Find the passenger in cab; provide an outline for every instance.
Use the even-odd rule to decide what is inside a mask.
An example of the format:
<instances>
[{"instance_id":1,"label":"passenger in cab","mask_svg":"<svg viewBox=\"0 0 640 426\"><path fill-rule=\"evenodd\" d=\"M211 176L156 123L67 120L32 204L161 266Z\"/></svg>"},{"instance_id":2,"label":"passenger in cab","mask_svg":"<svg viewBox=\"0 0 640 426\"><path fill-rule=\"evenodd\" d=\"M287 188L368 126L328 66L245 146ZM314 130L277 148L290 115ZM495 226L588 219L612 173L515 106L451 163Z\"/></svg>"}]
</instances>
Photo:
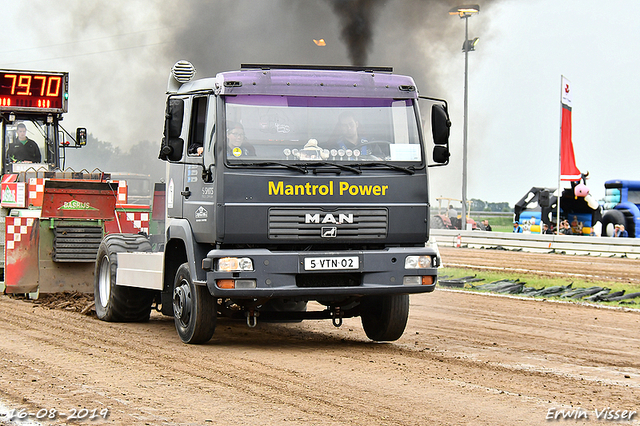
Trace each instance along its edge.
<instances>
[{"instance_id":1,"label":"passenger in cab","mask_svg":"<svg viewBox=\"0 0 640 426\"><path fill-rule=\"evenodd\" d=\"M254 147L246 141L245 133L242 124L235 122L227 122L227 153L228 157L234 157L238 158L244 156L256 156L256 152Z\"/></svg>"}]
</instances>

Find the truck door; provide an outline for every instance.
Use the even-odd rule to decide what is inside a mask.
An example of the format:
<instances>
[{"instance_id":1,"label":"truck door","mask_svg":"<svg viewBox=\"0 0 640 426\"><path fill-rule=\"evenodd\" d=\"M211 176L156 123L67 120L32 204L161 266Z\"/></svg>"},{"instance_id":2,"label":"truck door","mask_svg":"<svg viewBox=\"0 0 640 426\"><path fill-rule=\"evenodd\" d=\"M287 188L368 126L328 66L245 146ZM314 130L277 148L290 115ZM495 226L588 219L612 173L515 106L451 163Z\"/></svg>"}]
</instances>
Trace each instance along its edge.
<instances>
[{"instance_id":1,"label":"truck door","mask_svg":"<svg viewBox=\"0 0 640 426\"><path fill-rule=\"evenodd\" d=\"M190 222L196 240L204 243L211 234L211 224L213 224L214 190L214 184L203 182L204 159L204 150L212 149L210 142L215 122L215 103L211 102L209 106L208 96L199 96L193 98L191 109L189 134L184 172L183 187L181 191L183 206L183 217Z\"/></svg>"},{"instance_id":2,"label":"truck door","mask_svg":"<svg viewBox=\"0 0 640 426\"><path fill-rule=\"evenodd\" d=\"M184 126L185 111L188 111L189 101L189 97L179 96L173 96L168 99L166 107L163 143L161 151L161 159L169 160L166 192L167 214L168 218L183 218L183 197L180 193L184 191L184 171L185 165L181 160L189 156L184 148L184 142L187 138L188 126Z\"/></svg>"}]
</instances>

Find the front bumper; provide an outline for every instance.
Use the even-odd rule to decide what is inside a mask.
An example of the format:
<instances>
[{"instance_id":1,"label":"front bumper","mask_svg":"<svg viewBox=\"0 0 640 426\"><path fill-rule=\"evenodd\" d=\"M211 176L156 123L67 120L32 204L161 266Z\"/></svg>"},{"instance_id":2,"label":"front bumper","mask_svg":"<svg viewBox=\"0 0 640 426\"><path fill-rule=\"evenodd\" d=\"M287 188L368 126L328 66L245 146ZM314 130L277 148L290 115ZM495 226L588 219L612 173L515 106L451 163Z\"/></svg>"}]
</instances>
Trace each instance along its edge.
<instances>
[{"instance_id":1,"label":"front bumper","mask_svg":"<svg viewBox=\"0 0 640 426\"><path fill-rule=\"evenodd\" d=\"M343 297L371 295L424 293L433 291L437 280L437 252L429 247L393 247L382 250L375 250L319 252L283 252L264 249L228 250L212 250L207 255L210 264L214 264L216 259L227 257L247 257L253 260L254 271L227 272L208 270L206 284L213 297L226 298L294 298L312 300L329 298L333 296ZM359 268L352 270L305 271L305 257L347 257L357 256L359 260ZM432 258L431 267L419 269L405 269L405 257L410 256L428 256ZM255 280L256 288L221 288L216 284L220 280ZM326 281L335 278L337 282L342 274L348 274L355 279L357 285L327 286ZM324 274L323 286L301 286L302 278L313 279L310 274ZM425 277L434 277L425 285L404 285L405 276Z\"/></svg>"}]
</instances>

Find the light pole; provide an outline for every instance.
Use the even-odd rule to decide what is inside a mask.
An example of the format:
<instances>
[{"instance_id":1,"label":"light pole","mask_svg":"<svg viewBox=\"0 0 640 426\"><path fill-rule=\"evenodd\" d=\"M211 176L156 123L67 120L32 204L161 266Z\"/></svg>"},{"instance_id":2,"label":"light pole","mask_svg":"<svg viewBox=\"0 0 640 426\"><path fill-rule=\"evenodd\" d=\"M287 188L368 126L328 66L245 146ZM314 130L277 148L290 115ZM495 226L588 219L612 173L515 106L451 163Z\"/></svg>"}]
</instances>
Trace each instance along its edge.
<instances>
[{"instance_id":1,"label":"light pole","mask_svg":"<svg viewBox=\"0 0 640 426\"><path fill-rule=\"evenodd\" d=\"M461 229L466 231L467 223L467 137L468 115L468 52L475 50L475 46L478 42L478 38L474 38L473 40L469 40L468 35L468 18L474 14L479 12L479 5L467 5L452 8L449 12L450 15L458 15L461 19L465 19L465 40L462 47L465 57L464 86L464 101L463 124L463 150L462 191L462 206Z\"/></svg>"}]
</instances>

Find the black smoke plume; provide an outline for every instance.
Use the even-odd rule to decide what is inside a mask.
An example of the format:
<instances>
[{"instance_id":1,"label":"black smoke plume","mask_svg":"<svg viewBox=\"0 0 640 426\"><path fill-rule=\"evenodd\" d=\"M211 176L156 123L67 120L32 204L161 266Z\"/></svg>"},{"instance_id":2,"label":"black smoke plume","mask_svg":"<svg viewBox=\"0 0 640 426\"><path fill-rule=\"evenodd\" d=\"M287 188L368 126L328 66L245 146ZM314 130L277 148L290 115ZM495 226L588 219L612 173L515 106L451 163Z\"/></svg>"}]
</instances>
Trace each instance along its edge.
<instances>
[{"instance_id":1,"label":"black smoke plume","mask_svg":"<svg viewBox=\"0 0 640 426\"><path fill-rule=\"evenodd\" d=\"M333 9L341 25L341 40L346 43L352 65L359 66L367 65L368 54L371 48L373 33L373 27L375 23L376 13L384 4L383 0L330 0Z\"/></svg>"}]
</instances>

